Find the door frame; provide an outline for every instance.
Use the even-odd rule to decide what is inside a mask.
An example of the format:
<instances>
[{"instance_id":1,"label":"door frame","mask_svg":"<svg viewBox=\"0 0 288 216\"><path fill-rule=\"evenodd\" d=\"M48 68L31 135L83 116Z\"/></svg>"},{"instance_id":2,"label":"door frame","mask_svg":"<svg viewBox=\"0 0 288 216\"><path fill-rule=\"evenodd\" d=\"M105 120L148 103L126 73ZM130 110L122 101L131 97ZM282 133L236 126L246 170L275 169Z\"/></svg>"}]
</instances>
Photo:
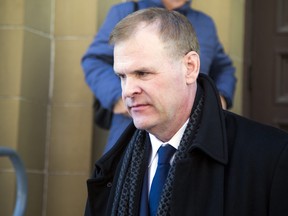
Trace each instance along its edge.
<instances>
[{"instance_id":1,"label":"door frame","mask_svg":"<svg viewBox=\"0 0 288 216\"><path fill-rule=\"evenodd\" d=\"M243 116L250 117L251 117L251 94L250 94L252 86L251 80L252 66L252 36L253 30L252 32L253 25L252 14L252 10L253 0L246 0L245 3L245 11L244 32L244 44L243 71L243 89L242 104Z\"/></svg>"}]
</instances>

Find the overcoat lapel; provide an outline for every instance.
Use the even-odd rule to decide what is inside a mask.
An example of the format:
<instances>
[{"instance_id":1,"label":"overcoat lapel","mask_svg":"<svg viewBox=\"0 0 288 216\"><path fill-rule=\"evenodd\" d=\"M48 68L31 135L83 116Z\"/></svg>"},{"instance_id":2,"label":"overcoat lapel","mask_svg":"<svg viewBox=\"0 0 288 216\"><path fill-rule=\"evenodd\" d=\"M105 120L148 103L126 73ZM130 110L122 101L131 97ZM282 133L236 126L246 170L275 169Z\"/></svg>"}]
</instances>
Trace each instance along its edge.
<instances>
[{"instance_id":1,"label":"overcoat lapel","mask_svg":"<svg viewBox=\"0 0 288 216\"><path fill-rule=\"evenodd\" d=\"M223 209L224 203L223 199L224 195L224 168L223 164L215 162L210 157L207 161L207 155L204 154L195 150L191 158L184 160L177 164L173 192L171 207L171 215L192 216L223 216ZM178 174L181 173L181 176Z\"/></svg>"},{"instance_id":2,"label":"overcoat lapel","mask_svg":"<svg viewBox=\"0 0 288 216\"><path fill-rule=\"evenodd\" d=\"M196 136L189 150L189 154L187 158L178 162L176 169L172 201L171 210L172 215L191 216L222 216L224 213L224 176L225 166L228 160L227 143L225 125L223 113L221 109L220 102L218 95L211 95L206 95L203 107L201 119L201 123ZM202 82L202 76L199 76L199 84L204 90L204 92L217 92L209 82ZM218 107L218 109L210 109L210 107ZM181 198L185 196L185 200ZM177 212L173 210L177 208Z\"/></svg>"}]
</instances>

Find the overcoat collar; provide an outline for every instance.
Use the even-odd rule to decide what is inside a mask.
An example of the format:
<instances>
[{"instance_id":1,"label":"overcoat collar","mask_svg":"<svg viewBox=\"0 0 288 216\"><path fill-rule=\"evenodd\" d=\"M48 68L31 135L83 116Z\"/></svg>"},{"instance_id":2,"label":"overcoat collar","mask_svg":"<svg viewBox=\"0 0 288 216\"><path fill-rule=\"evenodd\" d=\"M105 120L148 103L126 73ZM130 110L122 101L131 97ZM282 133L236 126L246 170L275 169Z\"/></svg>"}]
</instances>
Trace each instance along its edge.
<instances>
[{"instance_id":1,"label":"overcoat collar","mask_svg":"<svg viewBox=\"0 0 288 216\"><path fill-rule=\"evenodd\" d=\"M196 148L200 149L214 159L224 164L227 164L228 160L227 142L224 117L218 92L211 79L206 75L200 74L198 78L198 84L203 88L204 92L204 98L205 98L202 112L202 116L200 121L200 125L198 133L192 145L191 146L190 151Z\"/></svg>"}]
</instances>

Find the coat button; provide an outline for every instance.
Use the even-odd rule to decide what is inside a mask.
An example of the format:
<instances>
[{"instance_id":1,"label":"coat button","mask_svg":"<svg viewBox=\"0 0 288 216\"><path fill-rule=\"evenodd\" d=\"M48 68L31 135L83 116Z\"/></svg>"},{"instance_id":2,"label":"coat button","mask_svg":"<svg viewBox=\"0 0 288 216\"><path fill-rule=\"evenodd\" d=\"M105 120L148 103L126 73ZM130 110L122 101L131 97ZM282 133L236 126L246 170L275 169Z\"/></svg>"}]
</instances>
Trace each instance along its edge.
<instances>
[{"instance_id":1,"label":"coat button","mask_svg":"<svg viewBox=\"0 0 288 216\"><path fill-rule=\"evenodd\" d=\"M112 183L110 182L108 182L107 185L107 187L112 187Z\"/></svg>"}]
</instances>

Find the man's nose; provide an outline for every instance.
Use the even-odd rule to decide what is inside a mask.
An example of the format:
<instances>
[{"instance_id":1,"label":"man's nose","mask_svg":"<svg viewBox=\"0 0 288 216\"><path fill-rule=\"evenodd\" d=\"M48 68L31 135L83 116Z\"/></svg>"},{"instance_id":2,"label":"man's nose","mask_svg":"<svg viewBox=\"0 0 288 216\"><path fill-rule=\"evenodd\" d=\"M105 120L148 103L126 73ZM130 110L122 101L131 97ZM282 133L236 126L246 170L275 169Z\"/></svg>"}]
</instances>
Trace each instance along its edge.
<instances>
[{"instance_id":1,"label":"man's nose","mask_svg":"<svg viewBox=\"0 0 288 216\"><path fill-rule=\"evenodd\" d=\"M128 77L130 78L127 77L122 83L122 93L124 97L132 97L136 94L139 94L141 91L139 84L139 82L137 82L137 80L131 77L132 78Z\"/></svg>"}]
</instances>

